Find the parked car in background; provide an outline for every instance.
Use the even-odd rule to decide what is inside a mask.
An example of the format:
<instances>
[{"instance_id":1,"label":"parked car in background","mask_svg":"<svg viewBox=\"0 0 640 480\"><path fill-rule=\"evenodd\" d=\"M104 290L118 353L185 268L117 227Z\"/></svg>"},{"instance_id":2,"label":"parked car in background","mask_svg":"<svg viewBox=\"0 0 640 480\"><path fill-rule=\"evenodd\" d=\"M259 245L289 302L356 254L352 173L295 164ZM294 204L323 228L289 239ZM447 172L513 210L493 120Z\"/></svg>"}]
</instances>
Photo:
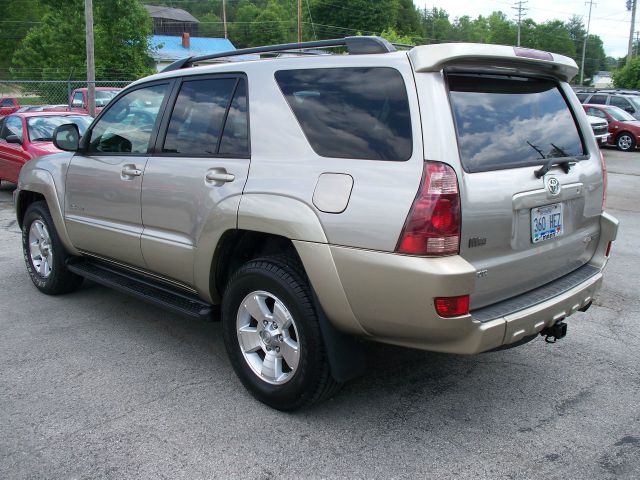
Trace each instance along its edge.
<instances>
[{"instance_id":1,"label":"parked car in background","mask_svg":"<svg viewBox=\"0 0 640 480\"><path fill-rule=\"evenodd\" d=\"M17 111L21 106L17 98L15 97L0 97L0 118L4 117Z\"/></svg>"},{"instance_id":2,"label":"parked car in background","mask_svg":"<svg viewBox=\"0 0 640 480\"><path fill-rule=\"evenodd\" d=\"M88 114L88 88L80 88L74 90L71 94L69 100L69 112L78 113ZM96 114L102 111L102 110L119 92L122 88L104 87L95 87L95 94Z\"/></svg>"},{"instance_id":3,"label":"parked car in background","mask_svg":"<svg viewBox=\"0 0 640 480\"><path fill-rule=\"evenodd\" d=\"M587 117L590 123L595 137L599 145L601 146L607 143L609 139L610 133L609 135L608 125L607 121L597 116L594 116L587 114Z\"/></svg>"},{"instance_id":4,"label":"parked car in background","mask_svg":"<svg viewBox=\"0 0 640 480\"><path fill-rule=\"evenodd\" d=\"M584 104L610 105L620 108L630 114L636 119L640 119L640 95L633 93L623 91L619 92L615 91L578 92L576 94L581 103Z\"/></svg>"},{"instance_id":5,"label":"parked car in background","mask_svg":"<svg viewBox=\"0 0 640 480\"><path fill-rule=\"evenodd\" d=\"M583 107L587 115L598 117L607 122L608 126L609 138L608 143L615 146L622 151L634 151L640 141L640 122L630 114L623 110L614 106L585 104Z\"/></svg>"},{"instance_id":6,"label":"parked car in background","mask_svg":"<svg viewBox=\"0 0 640 480\"><path fill-rule=\"evenodd\" d=\"M23 165L30 159L61 151L52 144L52 134L56 127L62 124L73 123L78 126L79 131L84 132L93 119L87 115L64 112L24 112L10 115L0 120L0 181L5 180L17 184L19 174Z\"/></svg>"}]
</instances>

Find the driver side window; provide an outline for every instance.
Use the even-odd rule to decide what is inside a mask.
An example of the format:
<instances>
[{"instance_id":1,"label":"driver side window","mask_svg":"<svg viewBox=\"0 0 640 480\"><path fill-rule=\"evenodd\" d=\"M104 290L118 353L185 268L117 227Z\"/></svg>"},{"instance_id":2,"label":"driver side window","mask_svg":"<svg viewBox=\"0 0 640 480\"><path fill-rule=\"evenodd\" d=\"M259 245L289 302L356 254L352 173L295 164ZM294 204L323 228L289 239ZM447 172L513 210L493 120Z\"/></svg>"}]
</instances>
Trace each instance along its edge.
<instances>
[{"instance_id":1,"label":"driver side window","mask_svg":"<svg viewBox=\"0 0 640 480\"><path fill-rule=\"evenodd\" d=\"M130 92L119 99L106 111L91 131L88 153L120 153L143 154L148 151L151 135L159 110L168 91L169 83L136 89Z\"/></svg>"}]
</instances>

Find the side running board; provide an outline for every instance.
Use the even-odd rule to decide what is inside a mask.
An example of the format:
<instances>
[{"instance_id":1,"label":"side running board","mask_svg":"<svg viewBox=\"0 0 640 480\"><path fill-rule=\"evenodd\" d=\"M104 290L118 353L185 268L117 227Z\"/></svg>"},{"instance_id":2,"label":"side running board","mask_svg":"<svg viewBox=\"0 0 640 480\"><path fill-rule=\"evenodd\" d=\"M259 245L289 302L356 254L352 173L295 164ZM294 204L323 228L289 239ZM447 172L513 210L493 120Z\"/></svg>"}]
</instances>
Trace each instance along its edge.
<instances>
[{"instance_id":1,"label":"side running board","mask_svg":"<svg viewBox=\"0 0 640 480\"><path fill-rule=\"evenodd\" d=\"M150 279L141 275L112 266L90 260L69 262L66 267L74 273L90 280L138 298L144 301L184 316L205 320L211 320L214 307L191 294L174 289L167 285Z\"/></svg>"}]
</instances>

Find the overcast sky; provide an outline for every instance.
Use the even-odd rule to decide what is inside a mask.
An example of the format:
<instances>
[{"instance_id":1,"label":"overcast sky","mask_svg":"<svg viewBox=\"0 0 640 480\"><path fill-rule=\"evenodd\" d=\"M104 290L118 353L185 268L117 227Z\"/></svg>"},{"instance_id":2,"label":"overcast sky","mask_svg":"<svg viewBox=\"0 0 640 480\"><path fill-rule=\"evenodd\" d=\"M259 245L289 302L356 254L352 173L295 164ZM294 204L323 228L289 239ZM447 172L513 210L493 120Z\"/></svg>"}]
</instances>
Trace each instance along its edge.
<instances>
[{"instance_id":1,"label":"overcast sky","mask_svg":"<svg viewBox=\"0 0 640 480\"><path fill-rule=\"evenodd\" d=\"M590 32L600 36L603 41L606 54L616 58L626 55L630 28L631 13L626 11L625 0L598 0L594 5L592 10ZM496 10L500 10L507 14L511 19L516 19L516 11L510 8L516 3L505 0L430 0L426 2L421 0L413 0L419 8L425 7L429 8L438 7L447 11L451 20L458 16L468 15L473 18L479 15L487 15ZM539 23L552 19L567 20L574 14L582 16L586 27L589 5L583 0L529 0L525 5L528 9L525 14L529 18ZM640 12L639 10L636 20L636 29L639 29Z\"/></svg>"}]
</instances>

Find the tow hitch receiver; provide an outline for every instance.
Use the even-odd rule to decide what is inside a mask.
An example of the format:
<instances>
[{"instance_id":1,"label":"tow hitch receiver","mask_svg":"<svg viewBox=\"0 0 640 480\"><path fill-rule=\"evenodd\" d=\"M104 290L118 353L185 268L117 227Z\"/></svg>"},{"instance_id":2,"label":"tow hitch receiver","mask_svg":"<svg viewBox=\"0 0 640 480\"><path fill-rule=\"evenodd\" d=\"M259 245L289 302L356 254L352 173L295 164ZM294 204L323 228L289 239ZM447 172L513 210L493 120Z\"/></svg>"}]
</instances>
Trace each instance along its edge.
<instances>
[{"instance_id":1,"label":"tow hitch receiver","mask_svg":"<svg viewBox=\"0 0 640 480\"><path fill-rule=\"evenodd\" d=\"M543 329L539 334L545 337L545 342L550 343L554 343L558 340L566 336L567 330L567 325L564 321L559 321L551 326Z\"/></svg>"}]
</instances>

